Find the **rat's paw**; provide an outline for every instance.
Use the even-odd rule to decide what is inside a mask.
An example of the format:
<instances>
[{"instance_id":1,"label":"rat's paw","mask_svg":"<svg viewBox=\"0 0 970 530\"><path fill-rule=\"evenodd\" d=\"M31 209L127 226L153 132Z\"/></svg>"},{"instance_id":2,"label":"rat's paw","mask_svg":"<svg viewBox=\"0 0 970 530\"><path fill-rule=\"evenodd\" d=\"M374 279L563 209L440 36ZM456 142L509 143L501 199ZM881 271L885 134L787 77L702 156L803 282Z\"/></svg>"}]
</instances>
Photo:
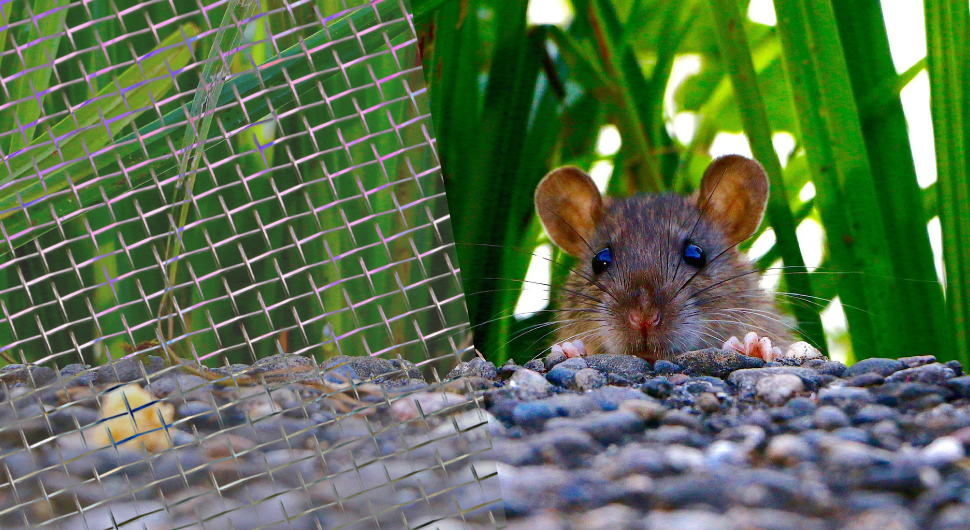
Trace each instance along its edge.
<instances>
[{"instance_id":1,"label":"rat's paw","mask_svg":"<svg viewBox=\"0 0 970 530\"><path fill-rule=\"evenodd\" d=\"M582 357L587 355L584 344L581 340L576 340L572 342L567 341L554 345L551 349L553 353L563 353L567 358Z\"/></svg>"},{"instance_id":2,"label":"rat's paw","mask_svg":"<svg viewBox=\"0 0 970 530\"><path fill-rule=\"evenodd\" d=\"M750 332L745 335L743 343L734 335L723 344L722 349L736 351L744 355L761 358L768 362L770 362L783 356L781 349L777 347L773 347L768 337L759 337L756 332Z\"/></svg>"}]
</instances>

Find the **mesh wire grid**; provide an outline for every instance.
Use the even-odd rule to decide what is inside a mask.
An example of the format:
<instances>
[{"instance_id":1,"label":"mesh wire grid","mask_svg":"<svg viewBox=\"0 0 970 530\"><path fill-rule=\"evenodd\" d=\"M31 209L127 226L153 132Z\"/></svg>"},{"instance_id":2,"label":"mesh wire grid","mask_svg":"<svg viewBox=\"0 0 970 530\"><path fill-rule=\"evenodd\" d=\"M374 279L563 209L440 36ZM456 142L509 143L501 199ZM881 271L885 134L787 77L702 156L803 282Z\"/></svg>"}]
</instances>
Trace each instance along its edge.
<instances>
[{"instance_id":1,"label":"mesh wire grid","mask_svg":"<svg viewBox=\"0 0 970 530\"><path fill-rule=\"evenodd\" d=\"M469 386L439 378L470 353L459 342L468 327L410 6L404 0L221 2L164 1L134 2L40 0L2 3L3 23L0 194L0 354L2 358L0 525L13 528L490 528L503 526L495 466L489 463L488 423ZM170 352L210 368L202 372L163 363Z\"/></svg>"}]
</instances>

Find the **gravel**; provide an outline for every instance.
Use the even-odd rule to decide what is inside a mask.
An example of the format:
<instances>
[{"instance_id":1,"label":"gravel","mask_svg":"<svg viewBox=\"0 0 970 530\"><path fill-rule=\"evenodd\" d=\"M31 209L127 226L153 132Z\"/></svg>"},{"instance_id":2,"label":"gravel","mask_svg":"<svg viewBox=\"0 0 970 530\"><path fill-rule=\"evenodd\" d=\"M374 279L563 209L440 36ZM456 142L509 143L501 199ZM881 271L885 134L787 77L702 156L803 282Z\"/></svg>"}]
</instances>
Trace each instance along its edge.
<instances>
[{"instance_id":1,"label":"gravel","mask_svg":"<svg viewBox=\"0 0 970 530\"><path fill-rule=\"evenodd\" d=\"M219 386L183 370L167 368L159 357L131 358L103 367L68 366L58 372L46 367L11 366L0 371L0 528L48 527L64 530L97 530L117 528L295 529L344 528L357 530L399 527L404 519L413 527L435 528L492 528L491 519L503 520L494 460L467 456L489 454L489 414L476 405L474 390L498 385L496 367L483 361L464 363L461 381L428 385L413 364L374 357L336 358L317 364L307 356L275 355L250 366L236 364L230 370L268 377L266 386ZM128 383L139 385L174 412L161 432L171 440L171 447L150 455L141 445L99 446L96 441L110 423L103 423L104 396ZM534 400L553 392L543 373L523 373L514 379L539 386L522 394ZM621 436L608 425L574 432L589 441L587 451L599 447L598 437ZM561 453L546 451L539 457L555 460L583 449L554 432ZM345 385L350 378L354 384L340 399L331 397L319 381Z\"/></svg>"},{"instance_id":2,"label":"gravel","mask_svg":"<svg viewBox=\"0 0 970 530\"><path fill-rule=\"evenodd\" d=\"M899 359L868 359L850 367L825 359L770 364L725 351L706 350L651 364L632 357L602 355L570 359L557 353L522 366L511 363L498 367L478 357L453 368L443 383L427 384L411 364L375 358L343 357L320 362L283 355L231 369L269 372L283 368L298 376L319 366L329 382L353 381L365 413L350 414L318 387L298 380L274 387L224 388L186 373L160 369L152 359L113 370L75 366L53 374L54 388L34 389L53 375L35 367L14 367L0 372L9 394L0 405L0 526L14 528L59 517L59 528L85 528L77 507L86 508L90 528L124 517L148 528L198 527L201 516L207 528L361 528L429 525L446 512L439 528L492 529L491 518L503 519L497 499L501 493L509 529L766 530L962 530L970 513L970 379L959 366L927 356ZM157 399L173 404L175 421L168 428L176 448L157 455L87 446L76 428L89 432L100 424L97 393L111 390L127 379L143 382ZM7 492L12 477L20 499L39 499L19 509Z\"/></svg>"},{"instance_id":3,"label":"gravel","mask_svg":"<svg viewBox=\"0 0 970 530\"><path fill-rule=\"evenodd\" d=\"M925 356L902 359L868 359L850 367L825 359L769 364L725 351L705 350L652 364L603 356L578 359L546 358L538 371L506 364L507 379L484 391L484 403L499 427L492 430L510 530L542 529L733 530L872 530L965 528L970 511L970 378L956 365ZM592 368L608 382L590 387L577 383L577 376ZM526 399L523 389L509 390L509 381L540 381L537 375L545 378Z\"/></svg>"}]
</instances>

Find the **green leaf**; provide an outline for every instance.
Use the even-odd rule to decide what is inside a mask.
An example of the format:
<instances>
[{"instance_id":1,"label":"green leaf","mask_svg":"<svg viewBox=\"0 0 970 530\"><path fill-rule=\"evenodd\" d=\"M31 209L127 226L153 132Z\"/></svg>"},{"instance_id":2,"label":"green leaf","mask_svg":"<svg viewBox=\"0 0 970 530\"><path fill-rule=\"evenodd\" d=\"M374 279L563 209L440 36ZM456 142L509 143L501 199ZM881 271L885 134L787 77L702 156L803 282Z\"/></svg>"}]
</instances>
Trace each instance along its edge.
<instances>
[{"instance_id":1,"label":"green leaf","mask_svg":"<svg viewBox=\"0 0 970 530\"><path fill-rule=\"evenodd\" d=\"M925 0L927 46L927 63L930 80L930 97L939 181L936 185L943 238L943 249L946 274L946 304L954 336L956 354L966 367L970 362L970 247L966 243L970 234L970 170L967 155L970 122L966 118L970 103L970 94L967 90L967 74L965 66L970 58L970 43L967 38L967 29L970 22L967 5L943 0Z\"/></svg>"},{"instance_id":2,"label":"green leaf","mask_svg":"<svg viewBox=\"0 0 970 530\"><path fill-rule=\"evenodd\" d=\"M766 169L771 185L767 214L776 235L779 252L787 268L783 277L790 291L802 295L813 296L808 277L800 272L804 271L804 263L795 233L794 217L790 209L780 162L772 144L772 133L747 39L742 29L741 16L736 0L712 0L714 17L717 22L717 32L723 58L730 74L736 101L754 155ZM801 331L809 341L824 350L825 342L818 312L795 304L793 309Z\"/></svg>"},{"instance_id":3,"label":"green leaf","mask_svg":"<svg viewBox=\"0 0 970 530\"><path fill-rule=\"evenodd\" d=\"M84 213L84 211L152 180L152 174L174 170L177 166L170 162L170 151L164 139L179 144L184 133L185 111L177 108L157 120L113 142L108 150L55 165L48 160L49 169L41 182L31 181L0 196L0 218L7 233L9 246L19 246L58 226L53 215L62 221ZM345 64L387 46L388 39L394 44L413 37L410 24L405 19L395 20L401 8L396 2L380 2L374 10L365 6L331 22L329 26L268 60L256 70L237 76L225 85L221 93L218 108L220 122L226 130L235 133L237 127L251 124L254 117L287 110L295 102L292 86L288 83L273 85L273 81L282 77L284 68L299 90L316 90L316 83L324 83L341 72L338 64ZM96 185L76 185L100 169L119 162L129 170L115 178L100 178ZM50 189L62 190L60 195L50 197L50 206L34 208L26 216L24 205L30 203L18 197L32 197L36 200L51 195ZM393 20L383 23L382 31L356 35L353 28L375 25L378 20ZM435 0L414 11L414 17L428 17L430 7L452 0ZM254 92L260 92L259 97L251 97ZM20 172L27 171L28 163ZM6 247L0 253L10 252ZM306 50L311 52L307 61Z\"/></svg>"},{"instance_id":4,"label":"green leaf","mask_svg":"<svg viewBox=\"0 0 970 530\"><path fill-rule=\"evenodd\" d=\"M61 29L67 10L65 0L35 0L31 10L33 16L30 21L27 39L28 45L22 53L21 72L12 80L9 92L10 102L17 102L12 113L20 127L20 132L11 135L7 153L14 153L25 146L32 139L35 123L41 115L42 103L46 96L39 96L48 90L60 40L63 33Z\"/></svg>"},{"instance_id":5,"label":"green leaf","mask_svg":"<svg viewBox=\"0 0 970 530\"><path fill-rule=\"evenodd\" d=\"M6 184L26 176L32 177L31 170L46 170L60 164L85 158L87 154L103 148L113 141L114 137L174 87L172 72L187 65L192 56L185 39L198 35L198 27L191 23L182 26L181 32L173 33L136 64L128 68L117 78L114 86L106 86L91 100L83 103L72 111L72 115L65 118L32 141L26 151L14 155L8 166L0 168L1 183ZM68 187L66 178L54 182L32 183L19 190L21 199L26 203ZM9 190L4 190L0 202L3 206L0 220L15 213L8 210L10 202L16 199ZM83 177L74 173L73 179L76 184Z\"/></svg>"}]
</instances>

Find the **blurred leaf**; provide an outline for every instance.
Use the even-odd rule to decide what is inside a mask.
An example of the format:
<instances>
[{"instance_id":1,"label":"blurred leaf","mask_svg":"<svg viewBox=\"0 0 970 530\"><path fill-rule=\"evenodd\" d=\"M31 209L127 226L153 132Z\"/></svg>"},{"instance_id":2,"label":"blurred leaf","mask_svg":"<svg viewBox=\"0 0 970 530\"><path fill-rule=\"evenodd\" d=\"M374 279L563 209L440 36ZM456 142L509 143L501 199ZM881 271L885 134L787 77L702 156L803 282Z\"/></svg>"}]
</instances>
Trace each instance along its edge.
<instances>
[{"instance_id":1,"label":"blurred leaf","mask_svg":"<svg viewBox=\"0 0 970 530\"><path fill-rule=\"evenodd\" d=\"M10 244L20 245L56 227L52 214L66 220L80 208L88 208L146 183L152 179L151 171L158 171L151 157L160 157L163 161L169 151L165 139L178 144L184 131L185 111L177 108L159 119L112 143L109 149L60 164L52 166L41 182L29 182L24 190L3 190L7 193L0 201L0 217L5 218L8 233L21 235L16 243L10 238ZM338 74L337 61L346 64L368 52L399 41L403 38L411 38L409 25L403 20L383 25L384 32L370 32L353 39L345 38L353 33L353 24L361 27L372 24L380 17L391 17L401 6L391 2L380 2L376 9L358 9L334 21L325 29L271 58L256 70L233 78L223 89L219 101L219 120L224 130L231 131L242 124L250 124L250 116L265 116L272 107L278 113L294 103L293 88L287 83L274 86L269 82L282 76L284 66L291 79L301 79L295 85L299 87L309 82L320 83ZM117 180L101 179L97 187L73 185L90 176L94 171L119 161L130 170ZM47 208L34 209L29 220L25 215L18 215L30 201L21 201L18 197L43 197L52 189L64 190L70 185L74 194L50 196L54 214ZM414 17L427 16L427 10L449 0L433 0L414 12ZM255 98L246 97L268 86L272 87ZM174 170L175 164L162 166L161 171ZM308 61L304 50L309 50L313 64ZM56 150L47 146L43 152ZM316 76L308 75L312 71L319 72ZM25 163L19 173L27 170ZM314 85L304 90L315 90ZM70 177L64 175L70 168Z\"/></svg>"},{"instance_id":2,"label":"blurred leaf","mask_svg":"<svg viewBox=\"0 0 970 530\"><path fill-rule=\"evenodd\" d=\"M741 15L736 0L712 0L714 18L718 21L717 32L723 58L728 67L735 96L753 154L765 168L771 184L767 213L776 235L779 252L786 266L784 277L790 291L801 295L813 296L808 277L801 273L804 269L804 262L795 232L795 225L782 175L781 165L772 143L772 133L763 97L758 86L756 72L746 38L741 28ZM824 351L825 341L818 312L796 305L793 309L801 331L808 340Z\"/></svg>"},{"instance_id":3,"label":"blurred leaf","mask_svg":"<svg viewBox=\"0 0 970 530\"><path fill-rule=\"evenodd\" d=\"M967 38L967 29L970 24L970 16L966 5L942 0L925 0L927 44L927 63L930 80L930 99L939 179L936 184L941 222L946 280L946 304L955 342L955 354L965 366L970 365L970 258L970 247L966 243L970 235L970 159L966 156L970 145L970 121L966 118L970 107L970 93L967 89L968 75L965 66L970 58L970 43Z\"/></svg>"},{"instance_id":4,"label":"blurred leaf","mask_svg":"<svg viewBox=\"0 0 970 530\"><path fill-rule=\"evenodd\" d=\"M65 0L35 0L31 10L33 14L26 39L29 44L19 56L22 61L20 74L14 78L9 89L10 102L15 102L12 113L3 115L16 120L20 127L20 131L10 135L10 143L6 151L11 155L29 143L33 136L35 124L41 114L43 101L48 90L62 32L62 23L67 12Z\"/></svg>"},{"instance_id":5,"label":"blurred leaf","mask_svg":"<svg viewBox=\"0 0 970 530\"><path fill-rule=\"evenodd\" d=\"M153 108L153 104L171 90L174 84L171 72L183 68L192 56L185 39L197 36L199 29L191 22L167 38L137 64L130 67L117 78L117 86L107 85L91 100L74 109L72 115L65 118L32 141L28 150L12 155L13 163L0 169L0 183L8 184L33 169L46 170L66 161L82 159L89 153L99 150L112 142L114 136L135 120L141 112ZM68 186L66 178L45 185L31 184L19 190L21 200L27 203ZM4 206L0 219L10 216L7 205L14 199L10 190L3 190L0 201ZM50 141L50 134L54 135L54 141ZM81 180L75 175L74 181Z\"/></svg>"}]
</instances>

